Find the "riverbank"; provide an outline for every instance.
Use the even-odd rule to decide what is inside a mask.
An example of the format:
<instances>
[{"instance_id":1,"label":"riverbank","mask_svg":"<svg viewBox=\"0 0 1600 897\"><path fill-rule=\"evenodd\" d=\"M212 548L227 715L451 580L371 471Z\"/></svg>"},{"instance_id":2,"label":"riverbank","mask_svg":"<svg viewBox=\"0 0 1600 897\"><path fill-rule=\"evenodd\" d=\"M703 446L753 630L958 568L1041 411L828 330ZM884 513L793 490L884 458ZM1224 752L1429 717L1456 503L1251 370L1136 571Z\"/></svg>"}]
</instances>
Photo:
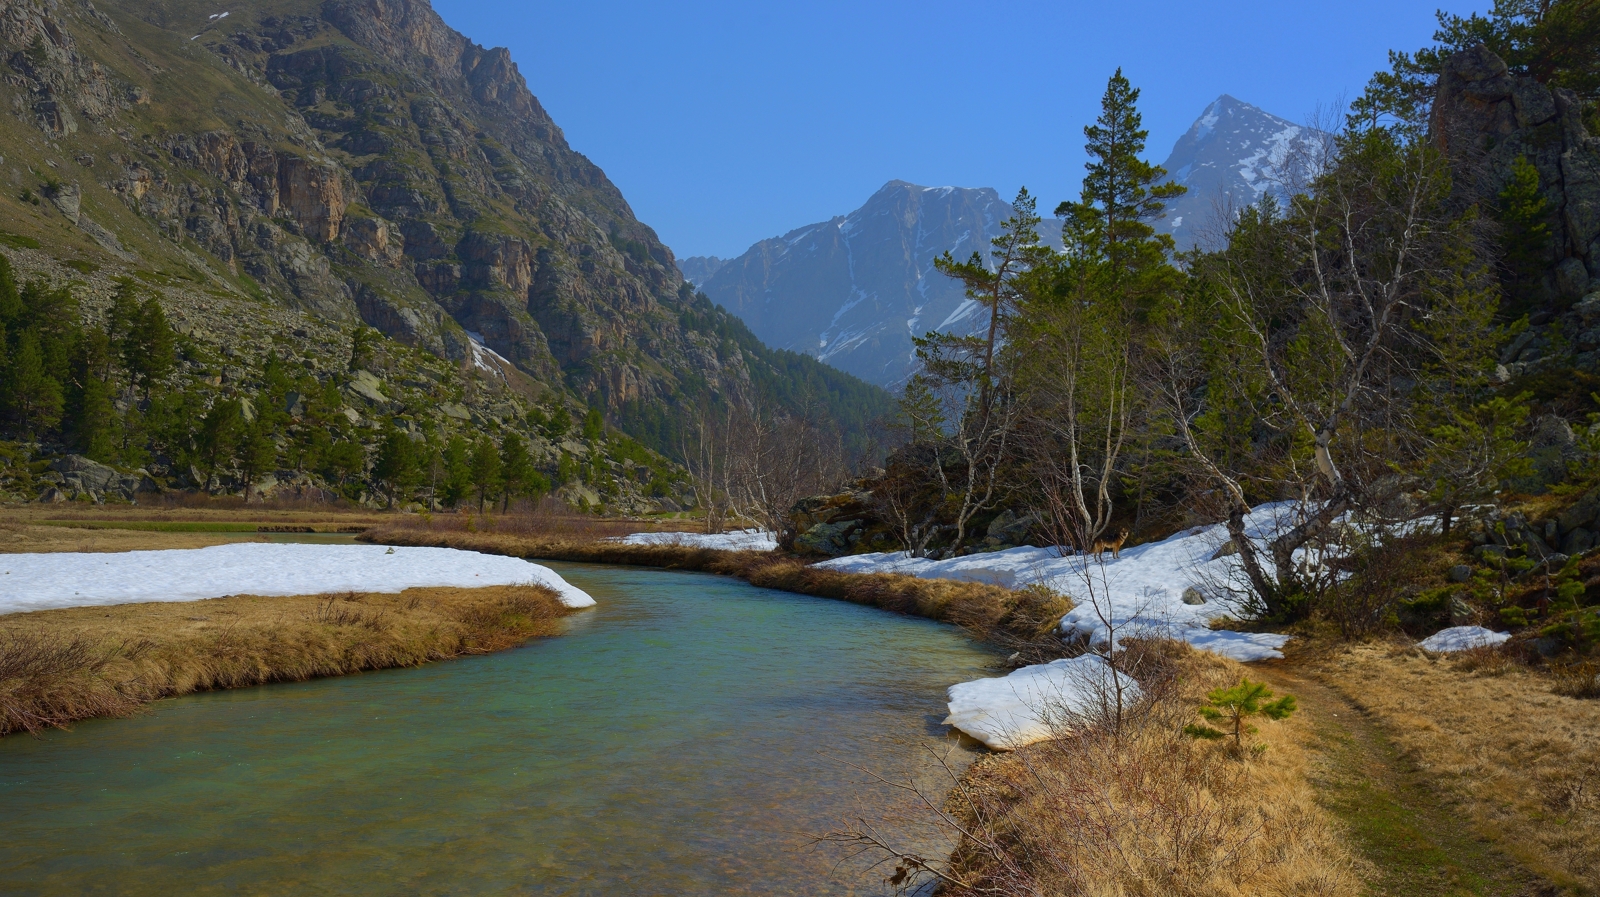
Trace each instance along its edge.
<instances>
[{"instance_id":1,"label":"riverbank","mask_svg":"<svg viewBox=\"0 0 1600 897\"><path fill-rule=\"evenodd\" d=\"M959 781L949 806L964 835L947 868L947 894L1023 893L1157 894L1184 897L1248 897L1306 895L1357 897L1371 870L1357 855L1310 783L1312 723L1300 713L1280 721L1262 720L1240 750L1229 741L1200 740L1183 733L1210 691L1261 678L1253 668L1173 641L1143 642L1136 651L1145 697L1114 727L1091 727L977 761Z\"/></svg>"},{"instance_id":2,"label":"riverbank","mask_svg":"<svg viewBox=\"0 0 1600 897\"><path fill-rule=\"evenodd\" d=\"M571 612L552 589L541 586L499 586L482 588L412 588L396 594L356 593L288 597L232 596L195 602L126 604L103 607L79 607L0 615L0 735L62 726L91 717L126 715L155 700L200 691L302 680L425 663L506 649L560 631L561 618Z\"/></svg>"},{"instance_id":3,"label":"riverbank","mask_svg":"<svg viewBox=\"0 0 1600 897\"><path fill-rule=\"evenodd\" d=\"M1600 823L1600 802L1592 797L1600 748L1590 730L1575 731L1565 720L1590 718L1594 703L1550 696L1548 681L1484 651L1447 661L1398 642L1341 647L1307 635L1284 659L1246 665L1178 644L1162 650L1166 658L1139 675L1154 693L1125 737L1071 736L984 758L952 785L967 835L947 869L974 891L1017 884L1019 893L1071 883L1159 886L1159 893L1210 895L1395 893L1509 895L1533 892L1595 893L1581 883L1596 869L1593 832ZM979 583L831 571L768 552L731 552L677 545L638 545L537 534L454 530L409 520L361 535L363 541L456 547L525 557L704 571L739 577L757 585L849 601L962 625L982 639L1039 646L1013 662L1048 660L1048 634L1063 605L1038 605L1040 590L1017 592ZM1304 698L1300 715L1260 726L1260 752L1244 760L1181 734L1209 689L1236 684L1245 675ZM1084 801L1099 814L1094 829L1064 825L1062 807ZM1383 791L1378 811L1350 799L1353 788ZM1156 818L1174 837L1162 847L1148 830ZM1531 721L1522 736L1507 737L1518 715Z\"/></svg>"},{"instance_id":4,"label":"riverbank","mask_svg":"<svg viewBox=\"0 0 1600 897\"><path fill-rule=\"evenodd\" d=\"M961 626L977 637L1017 653L1019 661L1034 662L1062 656L1059 640L1052 635L1062 616L1074 607L1070 599L1043 588L1012 590L982 583L929 579L882 573L860 574L827 570L775 552L735 551L670 544L631 544L613 541L576 539L554 536L436 528L427 521L409 520L373 528L357 537L357 541L400 546L453 548L531 559L625 565L704 572L738 577L756 586L845 601Z\"/></svg>"}]
</instances>

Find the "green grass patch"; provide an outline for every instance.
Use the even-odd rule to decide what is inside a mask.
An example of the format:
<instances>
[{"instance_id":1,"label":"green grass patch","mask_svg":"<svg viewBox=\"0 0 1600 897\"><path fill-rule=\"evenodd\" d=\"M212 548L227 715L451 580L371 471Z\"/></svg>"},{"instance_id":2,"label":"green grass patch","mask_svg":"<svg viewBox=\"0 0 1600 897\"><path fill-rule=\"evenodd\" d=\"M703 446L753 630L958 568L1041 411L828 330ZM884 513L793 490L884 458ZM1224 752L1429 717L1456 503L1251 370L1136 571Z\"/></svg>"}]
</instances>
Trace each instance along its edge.
<instances>
[{"instance_id":1,"label":"green grass patch","mask_svg":"<svg viewBox=\"0 0 1600 897\"><path fill-rule=\"evenodd\" d=\"M1524 895L1528 884L1489 843L1474 835L1462 816L1437 798L1381 732L1357 722L1359 733L1340 720L1324 719L1318 733L1331 764L1318 785L1324 804L1345 824L1355 847L1377 870L1372 893L1413 897L1510 897Z\"/></svg>"},{"instance_id":2,"label":"green grass patch","mask_svg":"<svg viewBox=\"0 0 1600 897\"><path fill-rule=\"evenodd\" d=\"M40 249L41 245L38 240L28 237L0 231L0 244L20 249Z\"/></svg>"}]
</instances>

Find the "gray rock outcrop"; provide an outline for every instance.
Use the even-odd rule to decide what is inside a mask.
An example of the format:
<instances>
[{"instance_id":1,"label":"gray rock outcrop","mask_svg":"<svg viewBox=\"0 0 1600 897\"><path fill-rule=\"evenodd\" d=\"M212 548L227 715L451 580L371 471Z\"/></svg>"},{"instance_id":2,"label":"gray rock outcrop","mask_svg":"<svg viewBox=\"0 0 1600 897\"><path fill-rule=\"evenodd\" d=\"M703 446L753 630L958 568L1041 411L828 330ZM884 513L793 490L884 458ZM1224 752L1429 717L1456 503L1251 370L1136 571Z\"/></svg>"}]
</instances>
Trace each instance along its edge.
<instances>
[{"instance_id":1,"label":"gray rock outcrop","mask_svg":"<svg viewBox=\"0 0 1600 897\"><path fill-rule=\"evenodd\" d=\"M55 501L85 497L98 502L110 498L133 501L141 494L159 492L161 487L144 471L124 474L108 466L79 455L68 455L52 462L49 468L60 476L59 481L42 497L40 501Z\"/></svg>"}]
</instances>

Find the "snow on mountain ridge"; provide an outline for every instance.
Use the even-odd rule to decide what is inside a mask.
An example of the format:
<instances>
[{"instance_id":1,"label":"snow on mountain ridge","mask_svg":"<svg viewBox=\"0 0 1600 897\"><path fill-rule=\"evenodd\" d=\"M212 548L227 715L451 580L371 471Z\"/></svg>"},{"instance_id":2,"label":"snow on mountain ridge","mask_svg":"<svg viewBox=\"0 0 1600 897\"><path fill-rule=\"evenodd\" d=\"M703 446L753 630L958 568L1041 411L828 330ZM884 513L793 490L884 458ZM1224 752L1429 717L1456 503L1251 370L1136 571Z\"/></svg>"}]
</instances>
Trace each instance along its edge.
<instances>
[{"instance_id":1,"label":"snow on mountain ridge","mask_svg":"<svg viewBox=\"0 0 1600 897\"><path fill-rule=\"evenodd\" d=\"M1163 220L1157 223L1157 229L1172 235L1182 250L1207 241L1208 230L1219 230L1220 219L1240 207L1256 203L1270 192L1283 201L1311 178L1327 149L1332 136L1323 131L1295 124L1226 94L1211 103L1178 141L1163 167L1168 171L1170 180L1190 188L1186 195L1168 204Z\"/></svg>"},{"instance_id":2,"label":"snow on mountain ridge","mask_svg":"<svg viewBox=\"0 0 1600 897\"><path fill-rule=\"evenodd\" d=\"M961 284L936 272L932 262L947 250L962 258L976 251L984 254L1010 208L992 188L926 187L897 180L888 182L861 206L849 213L760 242L699 285L709 297L740 316L767 344L805 353L870 381L893 388L915 371L913 339L933 320L962 322L970 313L960 312L965 299Z\"/></svg>"}]
</instances>

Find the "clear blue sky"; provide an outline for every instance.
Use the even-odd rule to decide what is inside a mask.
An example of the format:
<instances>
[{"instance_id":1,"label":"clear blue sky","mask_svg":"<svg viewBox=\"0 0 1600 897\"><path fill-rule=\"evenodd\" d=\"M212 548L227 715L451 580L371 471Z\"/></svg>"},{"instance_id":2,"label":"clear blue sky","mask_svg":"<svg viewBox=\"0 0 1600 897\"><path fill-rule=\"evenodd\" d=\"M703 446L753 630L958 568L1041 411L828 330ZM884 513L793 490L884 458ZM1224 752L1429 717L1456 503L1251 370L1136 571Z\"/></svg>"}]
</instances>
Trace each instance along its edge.
<instances>
[{"instance_id":1,"label":"clear blue sky","mask_svg":"<svg viewBox=\"0 0 1600 897\"><path fill-rule=\"evenodd\" d=\"M734 256L759 239L853 210L886 181L897 178L927 185L993 186L1009 197L1022 184L1038 195L1043 212L1077 193L1082 173L1082 127L1093 118L1107 78L1119 65L1139 89L1151 156L1158 163L1208 103L1223 92L1297 122L1341 99L1352 99L1393 48L1410 50L1429 42L1437 3L1412 0L1247 0L1177 3L1142 0L1023 2L812 0L804 3L601 0L556 3L521 0L434 0L445 20L481 44L508 47L530 86L576 148L606 170L641 218L679 255ZM1445 7L1460 14L1489 4L1447 2Z\"/></svg>"}]
</instances>

